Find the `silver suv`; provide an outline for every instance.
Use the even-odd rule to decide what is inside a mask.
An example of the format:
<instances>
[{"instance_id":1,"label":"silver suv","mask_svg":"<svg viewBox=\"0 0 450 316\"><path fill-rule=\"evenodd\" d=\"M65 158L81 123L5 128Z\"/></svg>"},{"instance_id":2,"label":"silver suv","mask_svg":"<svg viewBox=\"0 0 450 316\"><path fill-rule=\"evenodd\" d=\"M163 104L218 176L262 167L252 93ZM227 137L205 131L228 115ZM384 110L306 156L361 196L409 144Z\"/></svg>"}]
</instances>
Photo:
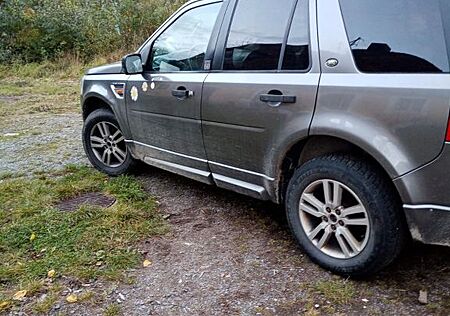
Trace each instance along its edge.
<instances>
[{"instance_id":1,"label":"silver suv","mask_svg":"<svg viewBox=\"0 0 450 316\"><path fill-rule=\"evenodd\" d=\"M325 268L340 274L356 277L372 274L387 266L395 259L410 236L424 243L450 245L450 132L449 128L450 88L450 0L282 0L198 0L187 3L169 19L133 54L126 56L122 62L89 70L82 81L83 138L86 153L94 167L114 177L127 172L140 161L206 183L261 199L285 205L290 227L299 244L312 259Z\"/></svg>"}]
</instances>

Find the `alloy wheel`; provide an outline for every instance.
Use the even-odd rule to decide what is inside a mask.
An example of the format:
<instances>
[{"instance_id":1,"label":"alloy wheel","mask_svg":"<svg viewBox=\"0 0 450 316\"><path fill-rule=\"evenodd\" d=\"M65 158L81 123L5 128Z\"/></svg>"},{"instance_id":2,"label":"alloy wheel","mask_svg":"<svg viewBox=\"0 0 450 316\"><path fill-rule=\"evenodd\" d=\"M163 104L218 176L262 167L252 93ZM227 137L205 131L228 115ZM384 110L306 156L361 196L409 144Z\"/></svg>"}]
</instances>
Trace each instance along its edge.
<instances>
[{"instance_id":1,"label":"alloy wheel","mask_svg":"<svg viewBox=\"0 0 450 316\"><path fill-rule=\"evenodd\" d=\"M370 220L366 209L362 203L360 198L350 188L338 181L327 179L323 179L314 182L307 187L302 194L299 205L299 216L302 227L310 241L321 251L327 255L339 259L347 259L355 257L363 251L368 242L370 230Z\"/></svg>"},{"instance_id":2,"label":"alloy wheel","mask_svg":"<svg viewBox=\"0 0 450 316\"><path fill-rule=\"evenodd\" d=\"M92 129L90 135L90 144L93 152L98 160L108 167L113 168L119 167L125 162L127 155L127 148L123 134L117 126L107 121L103 121L96 124Z\"/></svg>"}]
</instances>

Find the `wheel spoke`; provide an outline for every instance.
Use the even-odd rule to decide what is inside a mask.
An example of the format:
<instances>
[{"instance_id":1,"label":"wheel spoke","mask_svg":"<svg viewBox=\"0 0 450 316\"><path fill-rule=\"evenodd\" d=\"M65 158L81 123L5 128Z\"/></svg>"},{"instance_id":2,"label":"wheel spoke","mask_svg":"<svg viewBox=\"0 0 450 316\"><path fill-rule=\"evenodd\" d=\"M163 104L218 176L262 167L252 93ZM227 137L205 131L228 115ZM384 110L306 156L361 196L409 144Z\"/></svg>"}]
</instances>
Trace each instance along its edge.
<instances>
[{"instance_id":1,"label":"wheel spoke","mask_svg":"<svg viewBox=\"0 0 450 316\"><path fill-rule=\"evenodd\" d=\"M101 161L102 159L103 163L107 164L107 160L108 150L105 150L102 155Z\"/></svg>"},{"instance_id":2,"label":"wheel spoke","mask_svg":"<svg viewBox=\"0 0 450 316\"><path fill-rule=\"evenodd\" d=\"M341 249L344 254L345 257L348 258L351 256L350 252L344 240L343 239L342 235L338 234L336 234L336 238Z\"/></svg>"},{"instance_id":3,"label":"wheel spoke","mask_svg":"<svg viewBox=\"0 0 450 316\"><path fill-rule=\"evenodd\" d=\"M360 252L360 243L358 242L350 231L350 230L345 227L341 227L340 230L340 235L344 237L344 238L348 244L352 249L352 250L355 254Z\"/></svg>"},{"instance_id":4,"label":"wheel spoke","mask_svg":"<svg viewBox=\"0 0 450 316\"><path fill-rule=\"evenodd\" d=\"M122 136L120 137L116 140L114 141L117 143L119 143L125 140L125 138L126 137Z\"/></svg>"},{"instance_id":5,"label":"wheel spoke","mask_svg":"<svg viewBox=\"0 0 450 316\"><path fill-rule=\"evenodd\" d=\"M106 163L109 167L111 164L111 158L112 154L111 156L111 151L107 151L107 159Z\"/></svg>"},{"instance_id":6,"label":"wheel spoke","mask_svg":"<svg viewBox=\"0 0 450 316\"><path fill-rule=\"evenodd\" d=\"M121 136L121 131L119 130L118 130L111 136L112 140L115 140L117 136L118 137L120 134Z\"/></svg>"},{"instance_id":7,"label":"wheel spoke","mask_svg":"<svg viewBox=\"0 0 450 316\"><path fill-rule=\"evenodd\" d=\"M324 214L322 212L318 211L313 208L302 202L301 202L299 207L300 211L306 212L307 213L315 217L322 217Z\"/></svg>"},{"instance_id":8,"label":"wheel spoke","mask_svg":"<svg viewBox=\"0 0 450 316\"><path fill-rule=\"evenodd\" d=\"M322 222L313 230L308 234L308 238L311 240L313 240L319 233L321 231L326 228L327 224L328 223Z\"/></svg>"},{"instance_id":9,"label":"wheel spoke","mask_svg":"<svg viewBox=\"0 0 450 316\"><path fill-rule=\"evenodd\" d=\"M320 249L324 247L324 246L329 240L332 235L332 231L330 226L327 226L325 229L324 233L322 237L316 246Z\"/></svg>"},{"instance_id":10,"label":"wheel spoke","mask_svg":"<svg viewBox=\"0 0 450 316\"><path fill-rule=\"evenodd\" d=\"M108 124L106 122L102 122L98 124L98 128L102 137L105 138L110 136L110 132Z\"/></svg>"},{"instance_id":11,"label":"wheel spoke","mask_svg":"<svg viewBox=\"0 0 450 316\"><path fill-rule=\"evenodd\" d=\"M115 149L116 153L117 153L121 156L124 161L126 157L126 153L119 148L117 148Z\"/></svg>"},{"instance_id":12,"label":"wheel spoke","mask_svg":"<svg viewBox=\"0 0 450 316\"><path fill-rule=\"evenodd\" d=\"M302 196L303 200L304 200L310 204L318 210L322 212L324 208L325 205L320 201L312 194L311 193L307 193Z\"/></svg>"},{"instance_id":13,"label":"wheel spoke","mask_svg":"<svg viewBox=\"0 0 450 316\"><path fill-rule=\"evenodd\" d=\"M369 220L366 218L358 218L356 219L345 219L343 220L346 225L353 226L368 226L369 224Z\"/></svg>"},{"instance_id":14,"label":"wheel spoke","mask_svg":"<svg viewBox=\"0 0 450 316\"><path fill-rule=\"evenodd\" d=\"M342 189L341 185L337 182L333 182L333 204L332 204L334 208L339 207L342 203Z\"/></svg>"},{"instance_id":15,"label":"wheel spoke","mask_svg":"<svg viewBox=\"0 0 450 316\"><path fill-rule=\"evenodd\" d=\"M357 205L352 207L344 209L342 212L342 216L345 217L351 215L363 213L365 213L365 208L361 205Z\"/></svg>"},{"instance_id":16,"label":"wheel spoke","mask_svg":"<svg viewBox=\"0 0 450 316\"><path fill-rule=\"evenodd\" d=\"M332 196L333 194L331 190L330 181L325 180L324 182L323 180L323 186L325 202L326 204L331 205L333 204Z\"/></svg>"},{"instance_id":17,"label":"wheel spoke","mask_svg":"<svg viewBox=\"0 0 450 316\"><path fill-rule=\"evenodd\" d=\"M125 159L125 157L121 156L117 150L116 150L112 152L114 153L113 154L117 159L121 164Z\"/></svg>"}]
</instances>

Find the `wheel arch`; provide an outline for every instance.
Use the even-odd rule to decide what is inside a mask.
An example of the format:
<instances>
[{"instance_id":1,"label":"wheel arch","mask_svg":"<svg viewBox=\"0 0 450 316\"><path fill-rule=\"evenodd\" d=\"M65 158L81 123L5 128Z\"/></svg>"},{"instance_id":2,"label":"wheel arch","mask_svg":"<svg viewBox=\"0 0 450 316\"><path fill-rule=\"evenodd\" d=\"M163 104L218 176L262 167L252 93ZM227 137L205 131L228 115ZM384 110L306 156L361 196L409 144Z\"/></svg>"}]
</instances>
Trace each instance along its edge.
<instances>
[{"instance_id":1,"label":"wheel arch","mask_svg":"<svg viewBox=\"0 0 450 316\"><path fill-rule=\"evenodd\" d=\"M278 165L278 175L277 179L278 183L277 188L277 197L279 202L283 203L288 184L296 168L313 159L327 154L338 153L347 154L369 161L379 169L387 179L392 179L392 177L385 166L366 150L356 144L341 138L335 136L323 135L314 135L297 141L289 146ZM400 196L398 191L394 184L392 184L397 194Z\"/></svg>"},{"instance_id":2,"label":"wheel arch","mask_svg":"<svg viewBox=\"0 0 450 316\"><path fill-rule=\"evenodd\" d=\"M100 95L95 94L91 94L86 97L83 102L82 107L82 114L83 120L86 120L89 115L96 110L101 109L105 109L109 110L116 115L111 104L104 98Z\"/></svg>"}]
</instances>

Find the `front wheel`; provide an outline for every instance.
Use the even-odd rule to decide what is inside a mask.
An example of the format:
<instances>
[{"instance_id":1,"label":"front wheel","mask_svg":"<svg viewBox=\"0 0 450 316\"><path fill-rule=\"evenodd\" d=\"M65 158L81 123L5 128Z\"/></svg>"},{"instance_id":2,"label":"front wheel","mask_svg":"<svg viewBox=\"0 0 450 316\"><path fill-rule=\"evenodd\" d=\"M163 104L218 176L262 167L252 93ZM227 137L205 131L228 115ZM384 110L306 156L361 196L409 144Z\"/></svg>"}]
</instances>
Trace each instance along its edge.
<instances>
[{"instance_id":1,"label":"front wheel","mask_svg":"<svg viewBox=\"0 0 450 316\"><path fill-rule=\"evenodd\" d=\"M405 237L405 227L398 199L388 179L373 165L345 155L329 155L308 161L296 171L289 184L286 199L287 218L291 229L300 245L313 260L326 269L346 276L361 277L376 273L392 262L400 253Z\"/></svg>"},{"instance_id":2,"label":"front wheel","mask_svg":"<svg viewBox=\"0 0 450 316\"><path fill-rule=\"evenodd\" d=\"M125 138L113 113L106 109L100 109L91 113L87 118L85 122L82 134L84 149L89 160L95 168L111 176L117 176L128 172L135 166L135 160L133 159L125 141Z\"/></svg>"}]
</instances>

